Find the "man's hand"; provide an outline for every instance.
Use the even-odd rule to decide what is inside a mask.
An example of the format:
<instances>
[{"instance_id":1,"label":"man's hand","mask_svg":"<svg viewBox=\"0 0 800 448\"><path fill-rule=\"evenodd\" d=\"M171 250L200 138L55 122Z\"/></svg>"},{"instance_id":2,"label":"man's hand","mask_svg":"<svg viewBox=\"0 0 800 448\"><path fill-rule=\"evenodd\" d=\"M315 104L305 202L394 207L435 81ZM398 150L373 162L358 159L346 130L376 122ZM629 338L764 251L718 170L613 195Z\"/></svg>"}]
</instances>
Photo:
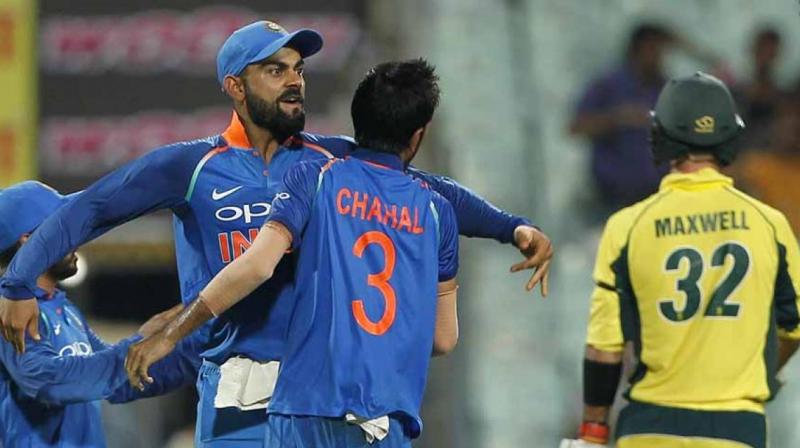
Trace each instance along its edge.
<instances>
[{"instance_id":1,"label":"man's hand","mask_svg":"<svg viewBox=\"0 0 800 448\"><path fill-rule=\"evenodd\" d=\"M213 314L206 304L202 295L191 303L185 309L174 307L163 314L172 314L163 329L130 347L125 360L125 367L131 386L144 391L144 382L153 383L153 379L148 374L149 367L166 356L175 348L176 344L190 333L212 318Z\"/></svg>"},{"instance_id":2,"label":"man's hand","mask_svg":"<svg viewBox=\"0 0 800 448\"><path fill-rule=\"evenodd\" d=\"M516 272L527 269L535 269L531 277L526 286L526 291L531 291L539 283L541 283L541 293L545 298L548 294L549 268L553 252L552 244L549 238L542 232L532 226L522 225L516 228L514 232L514 244L525 258L523 261L513 265L509 271Z\"/></svg>"},{"instance_id":3,"label":"man's hand","mask_svg":"<svg viewBox=\"0 0 800 448\"><path fill-rule=\"evenodd\" d=\"M35 340L39 342L40 338L38 327L39 307L35 298L23 300L12 300L2 297L0 300L0 329L4 338L13 345L17 352L21 353L25 353L25 331Z\"/></svg>"},{"instance_id":4,"label":"man's hand","mask_svg":"<svg viewBox=\"0 0 800 448\"><path fill-rule=\"evenodd\" d=\"M154 380L148 375L148 370L151 365L168 355L175 347L176 343L163 330L131 346L125 360L125 366L130 383L134 387L144 391L144 386L143 381L152 384Z\"/></svg>"},{"instance_id":5,"label":"man's hand","mask_svg":"<svg viewBox=\"0 0 800 448\"><path fill-rule=\"evenodd\" d=\"M639 129L648 129L651 125L649 111L650 113L650 108L643 104L628 103L630 104L624 104L618 107L611 112L614 118L614 122L617 127Z\"/></svg>"},{"instance_id":6,"label":"man's hand","mask_svg":"<svg viewBox=\"0 0 800 448\"><path fill-rule=\"evenodd\" d=\"M138 332L143 338L147 338L159 332L169 324L184 308L183 304L181 303L167 310L157 314L152 317L139 328Z\"/></svg>"}]
</instances>

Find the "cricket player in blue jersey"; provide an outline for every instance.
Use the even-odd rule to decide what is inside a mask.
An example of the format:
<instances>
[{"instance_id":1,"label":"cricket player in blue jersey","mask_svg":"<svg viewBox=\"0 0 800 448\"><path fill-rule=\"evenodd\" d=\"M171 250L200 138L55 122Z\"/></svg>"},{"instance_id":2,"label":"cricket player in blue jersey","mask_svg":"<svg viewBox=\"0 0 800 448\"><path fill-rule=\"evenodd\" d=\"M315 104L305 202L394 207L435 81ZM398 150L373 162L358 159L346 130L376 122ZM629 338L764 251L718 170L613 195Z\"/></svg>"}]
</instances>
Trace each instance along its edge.
<instances>
[{"instance_id":1,"label":"cricket player in blue jersey","mask_svg":"<svg viewBox=\"0 0 800 448\"><path fill-rule=\"evenodd\" d=\"M229 127L222 134L203 139L176 143L156 150L108 174L44 222L15 257L0 283L0 326L3 336L23 352L26 330L36 339L38 313L32 290L36 277L74 248L134 218L163 208L173 211L177 262L183 303L190 303L217 273L249 248L271 210L271 202L286 171L301 161L347 156L355 147L353 140L345 137L328 137L305 133L303 60L320 50L323 38L312 29L288 33L273 22L259 21L233 32L217 55L218 82L233 101L234 113ZM294 263L280 263L270 281L200 331L209 335L197 381L199 397L196 446L261 446L266 407L284 348L284 337L292 303ZM501 211L453 181L409 168L408 172L426 182L453 205L462 235L490 238L516 245L526 258L511 270L534 269L528 290L541 281L544 293L552 250L549 239L526 220Z\"/></svg>"},{"instance_id":2,"label":"cricket player in blue jersey","mask_svg":"<svg viewBox=\"0 0 800 448\"><path fill-rule=\"evenodd\" d=\"M166 392L183 384L182 378L198 367L198 350L190 348L197 342L191 338L176 351L177 356L164 360L153 373L162 380L144 393L128 386L123 363L129 344L158 330L180 311L180 306L155 316L141 327L138 334L115 345L108 345L92 332L81 313L57 287L56 282L70 277L77 272L77 255L71 253L38 277L34 291L40 312L39 342L29 341L28 350L19 356L11 344L5 341L0 342L0 447L104 447L105 443L100 417L100 399L122 402ZM0 267L7 266L14 254L28 239L28 235L48 216L71 199L38 182L28 181L0 191Z\"/></svg>"},{"instance_id":3,"label":"cricket player in blue jersey","mask_svg":"<svg viewBox=\"0 0 800 448\"><path fill-rule=\"evenodd\" d=\"M300 163L288 172L267 221L250 250L215 276L196 301L161 332L131 347L125 364L133 386L148 380L147 368L203 322L224 312L273 275L275 268L288 250L299 250L294 299L285 352L268 416L265 447L407 447L421 431L420 409L430 356L449 352L457 344L456 275L458 264L458 230L452 206L423 182L406 175L405 168L418 151L439 100L439 89L434 69L423 60L382 63L369 72L355 91L351 110L358 148L346 159Z\"/></svg>"}]
</instances>

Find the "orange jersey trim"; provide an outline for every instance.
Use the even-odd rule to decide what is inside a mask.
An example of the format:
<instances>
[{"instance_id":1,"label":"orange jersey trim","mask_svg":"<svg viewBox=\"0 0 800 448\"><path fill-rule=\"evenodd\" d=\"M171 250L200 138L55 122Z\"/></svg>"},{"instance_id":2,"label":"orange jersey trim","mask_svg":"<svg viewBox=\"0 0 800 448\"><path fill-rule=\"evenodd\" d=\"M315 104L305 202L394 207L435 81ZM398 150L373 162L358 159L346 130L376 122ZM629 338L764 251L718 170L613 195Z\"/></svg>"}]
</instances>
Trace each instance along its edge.
<instances>
[{"instance_id":1,"label":"orange jersey trim","mask_svg":"<svg viewBox=\"0 0 800 448\"><path fill-rule=\"evenodd\" d=\"M237 113L234 111L229 125L222 135L228 145L232 147L251 150L252 146L247 136L243 125Z\"/></svg>"}]
</instances>

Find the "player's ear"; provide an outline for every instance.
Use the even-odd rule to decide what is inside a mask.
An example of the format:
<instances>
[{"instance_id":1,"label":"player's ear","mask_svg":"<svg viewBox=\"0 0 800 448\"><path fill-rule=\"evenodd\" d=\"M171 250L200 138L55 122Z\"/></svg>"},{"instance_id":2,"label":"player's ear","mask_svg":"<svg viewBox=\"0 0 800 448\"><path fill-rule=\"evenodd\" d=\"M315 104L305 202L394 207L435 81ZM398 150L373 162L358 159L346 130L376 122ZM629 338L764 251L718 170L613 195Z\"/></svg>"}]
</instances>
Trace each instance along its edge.
<instances>
[{"instance_id":1,"label":"player's ear","mask_svg":"<svg viewBox=\"0 0 800 448\"><path fill-rule=\"evenodd\" d=\"M31 236L30 233L25 233L21 235L18 241L19 244L21 245L26 243L30 237Z\"/></svg>"},{"instance_id":2,"label":"player's ear","mask_svg":"<svg viewBox=\"0 0 800 448\"><path fill-rule=\"evenodd\" d=\"M411 139L409 143L409 147L412 152L412 157L416 154L420 147L426 133L429 124L426 125L416 130L412 135Z\"/></svg>"},{"instance_id":3,"label":"player's ear","mask_svg":"<svg viewBox=\"0 0 800 448\"><path fill-rule=\"evenodd\" d=\"M245 96L245 92L244 88L243 79L232 75L227 75L223 81L223 88L226 93L236 102L240 102L244 101Z\"/></svg>"}]
</instances>

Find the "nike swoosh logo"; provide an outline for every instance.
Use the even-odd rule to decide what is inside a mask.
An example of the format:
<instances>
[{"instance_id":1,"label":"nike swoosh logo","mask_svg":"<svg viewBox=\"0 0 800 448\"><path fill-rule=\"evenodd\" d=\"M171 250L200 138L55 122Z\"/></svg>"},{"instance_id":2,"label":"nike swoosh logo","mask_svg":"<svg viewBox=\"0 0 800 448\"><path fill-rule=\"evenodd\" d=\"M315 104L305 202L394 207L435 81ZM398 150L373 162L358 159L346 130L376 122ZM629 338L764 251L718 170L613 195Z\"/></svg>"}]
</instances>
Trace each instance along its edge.
<instances>
[{"instance_id":1,"label":"nike swoosh logo","mask_svg":"<svg viewBox=\"0 0 800 448\"><path fill-rule=\"evenodd\" d=\"M212 200L217 201L226 197L234 193L240 189L244 187L243 186L239 186L222 192L218 192L216 188L212 191Z\"/></svg>"}]
</instances>

